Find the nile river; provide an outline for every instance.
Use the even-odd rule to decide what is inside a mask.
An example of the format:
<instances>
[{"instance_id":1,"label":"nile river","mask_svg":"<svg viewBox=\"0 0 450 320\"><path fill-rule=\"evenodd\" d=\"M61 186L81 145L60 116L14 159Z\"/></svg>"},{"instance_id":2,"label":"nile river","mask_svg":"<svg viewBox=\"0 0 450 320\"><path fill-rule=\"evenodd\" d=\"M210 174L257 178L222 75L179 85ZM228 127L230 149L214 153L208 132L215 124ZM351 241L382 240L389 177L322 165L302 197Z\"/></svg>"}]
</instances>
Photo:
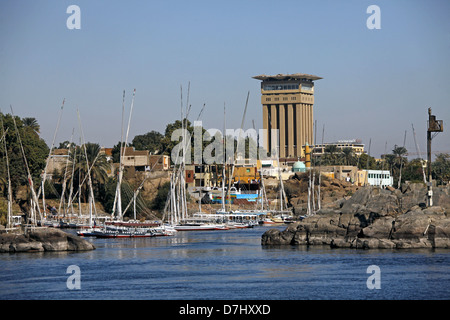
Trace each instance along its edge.
<instances>
[{"instance_id":1,"label":"nile river","mask_svg":"<svg viewBox=\"0 0 450 320\"><path fill-rule=\"evenodd\" d=\"M256 227L252 229L240 229L224 231L178 232L176 236L134 239L89 239L98 248L94 251L73 253L36 253L0 254L0 299L22 299L59 300L76 299L89 300L93 299L170 300L267 300L342 299L348 300L369 299L450 299L450 250L375 250L331 249L327 247L303 247L283 246L271 247L261 246L260 239L267 227ZM367 283L372 274L367 272L367 268L374 265L380 268L376 280L380 288L369 289ZM79 270L77 281L79 288L69 289L68 280L72 273L67 271L69 266L77 266Z\"/></svg>"}]
</instances>

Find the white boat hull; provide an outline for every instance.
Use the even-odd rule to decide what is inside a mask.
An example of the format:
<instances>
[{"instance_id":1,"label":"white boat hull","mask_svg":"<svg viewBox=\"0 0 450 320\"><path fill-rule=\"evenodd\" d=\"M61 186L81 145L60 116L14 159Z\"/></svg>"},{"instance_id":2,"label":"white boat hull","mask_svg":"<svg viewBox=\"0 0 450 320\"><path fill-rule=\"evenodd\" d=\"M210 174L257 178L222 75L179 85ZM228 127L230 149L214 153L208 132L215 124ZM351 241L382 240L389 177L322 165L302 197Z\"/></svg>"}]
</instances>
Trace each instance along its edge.
<instances>
[{"instance_id":1,"label":"white boat hull","mask_svg":"<svg viewBox=\"0 0 450 320\"><path fill-rule=\"evenodd\" d=\"M226 230L230 229L228 227L224 225L204 224L187 224L183 225L178 225L174 226L174 229L178 231L202 231L221 230Z\"/></svg>"}]
</instances>

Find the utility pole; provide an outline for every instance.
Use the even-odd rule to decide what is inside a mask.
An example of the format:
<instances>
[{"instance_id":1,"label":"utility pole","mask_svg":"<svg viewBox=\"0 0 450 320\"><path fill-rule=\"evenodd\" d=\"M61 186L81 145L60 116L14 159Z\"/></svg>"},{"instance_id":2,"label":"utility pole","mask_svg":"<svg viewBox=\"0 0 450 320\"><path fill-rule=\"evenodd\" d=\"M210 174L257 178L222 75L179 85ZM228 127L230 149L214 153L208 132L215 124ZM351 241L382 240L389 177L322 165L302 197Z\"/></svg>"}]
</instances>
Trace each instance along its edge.
<instances>
[{"instance_id":1,"label":"utility pole","mask_svg":"<svg viewBox=\"0 0 450 320\"><path fill-rule=\"evenodd\" d=\"M436 120L435 116L431 114L431 108L428 108L428 112L429 116L427 132L427 170L428 175L427 190L428 190L427 195L427 206L429 207L433 206L433 202L432 198L433 194L432 189L432 184L431 161L431 146L432 140L439 132L443 132L443 120Z\"/></svg>"}]
</instances>

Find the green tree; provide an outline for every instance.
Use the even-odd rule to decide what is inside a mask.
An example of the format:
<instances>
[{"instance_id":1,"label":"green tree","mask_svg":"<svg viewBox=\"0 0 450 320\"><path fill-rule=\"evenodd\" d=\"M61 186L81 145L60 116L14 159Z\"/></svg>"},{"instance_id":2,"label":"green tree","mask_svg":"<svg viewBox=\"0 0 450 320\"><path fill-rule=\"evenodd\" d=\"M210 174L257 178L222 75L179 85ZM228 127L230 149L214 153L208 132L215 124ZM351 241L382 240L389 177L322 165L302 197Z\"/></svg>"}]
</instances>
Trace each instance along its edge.
<instances>
[{"instance_id":1,"label":"green tree","mask_svg":"<svg viewBox=\"0 0 450 320\"><path fill-rule=\"evenodd\" d=\"M3 198L0 197L0 225L6 226L8 221L7 222L8 211L7 204L7 200Z\"/></svg>"},{"instance_id":2,"label":"green tree","mask_svg":"<svg viewBox=\"0 0 450 320\"><path fill-rule=\"evenodd\" d=\"M172 136L175 130L185 128L189 134L188 139L190 138L190 143L186 143L191 146L191 162L193 163L195 152L202 153L205 147L210 143L209 138L210 138L209 133L202 126L201 130L202 134L200 135L194 135L194 128L189 120L184 119L183 121L177 120L173 123L167 124L165 131L164 136L161 141L161 151L158 153L163 153L170 156L174 147L180 144L182 140L182 136L174 137L174 141L172 141ZM201 139L200 144L202 147L197 150L194 147L196 138ZM196 155L199 156L199 154Z\"/></svg>"},{"instance_id":3,"label":"green tree","mask_svg":"<svg viewBox=\"0 0 450 320\"><path fill-rule=\"evenodd\" d=\"M392 172L394 180L394 185L396 185L401 177L404 168L407 163L407 159L406 157L407 153L407 149L404 147L400 147L396 145L395 145L393 151L392 149L392 154L395 156L393 168L392 166Z\"/></svg>"},{"instance_id":4,"label":"green tree","mask_svg":"<svg viewBox=\"0 0 450 320\"><path fill-rule=\"evenodd\" d=\"M376 161L374 157L372 157L365 153L364 153L359 156L357 165L359 169L371 170L375 170L379 168Z\"/></svg>"},{"instance_id":5,"label":"green tree","mask_svg":"<svg viewBox=\"0 0 450 320\"><path fill-rule=\"evenodd\" d=\"M153 154L157 152L161 152L162 150L162 140L164 137L161 133L153 130L145 134L135 136L131 144L137 150L148 150Z\"/></svg>"},{"instance_id":6,"label":"green tree","mask_svg":"<svg viewBox=\"0 0 450 320\"><path fill-rule=\"evenodd\" d=\"M27 117L22 119L23 125L25 127L29 128L35 132L37 134L41 133L40 132L40 126L35 118L31 117Z\"/></svg>"},{"instance_id":7,"label":"green tree","mask_svg":"<svg viewBox=\"0 0 450 320\"><path fill-rule=\"evenodd\" d=\"M0 129L1 135L4 140L0 145L0 185L3 196L7 197L7 187L8 179L5 153L8 153L9 169L11 180L12 194L13 200L22 208L23 212L27 212L31 189L30 191L25 162L18 136L20 137L25 155L26 160L34 185L35 192L39 188L41 181L41 175L45 167L49 149L44 140L40 138L36 130L38 126L36 122L34 127L24 125L23 119L19 117L0 113L0 115L3 125ZM16 126L14 125L15 120Z\"/></svg>"},{"instance_id":8,"label":"green tree","mask_svg":"<svg viewBox=\"0 0 450 320\"><path fill-rule=\"evenodd\" d=\"M112 153L112 159L113 163L119 163L120 161L120 147L121 143L120 141L115 145L113 146ZM125 147L129 147L131 145L129 144Z\"/></svg>"},{"instance_id":9,"label":"green tree","mask_svg":"<svg viewBox=\"0 0 450 320\"><path fill-rule=\"evenodd\" d=\"M450 154L446 153L442 153L437 155L435 160L432 164L432 178L443 184L444 180L446 182L450 181Z\"/></svg>"},{"instance_id":10,"label":"green tree","mask_svg":"<svg viewBox=\"0 0 450 320\"><path fill-rule=\"evenodd\" d=\"M404 167L402 175L402 180L406 181L410 181L416 183L424 182L423 176L423 172L424 168L422 166L422 160L420 159L414 159L410 161L409 161L405 167Z\"/></svg>"},{"instance_id":11,"label":"green tree","mask_svg":"<svg viewBox=\"0 0 450 320\"><path fill-rule=\"evenodd\" d=\"M352 148L350 147L346 147L342 149L342 154L341 156L344 164L348 166L354 164L355 160L354 152Z\"/></svg>"},{"instance_id":12,"label":"green tree","mask_svg":"<svg viewBox=\"0 0 450 320\"><path fill-rule=\"evenodd\" d=\"M76 161L73 175L74 181L74 186L77 186L82 183L80 193L85 203L89 195L89 182L88 171L89 173L88 165L91 167L90 172L91 179L94 191L94 196L101 192L107 179L107 172L110 167L109 163L107 161L105 154L99 152L101 149L98 143L87 143L79 147L78 146L76 152L77 156L76 159L71 159ZM84 149L84 148L86 148L86 153ZM87 161L86 159L86 155L87 153Z\"/></svg>"},{"instance_id":13,"label":"green tree","mask_svg":"<svg viewBox=\"0 0 450 320\"><path fill-rule=\"evenodd\" d=\"M171 123L167 125L165 130L164 137L161 142L162 146L162 150L163 150L165 154L170 156L173 148L180 143L182 138L180 136L179 140L173 141L172 140L172 134L173 134L175 130L183 128L187 129L191 137L193 133L194 129L192 126L190 121L184 118L183 122L179 120L177 120L173 123ZM193 148L193 143L191 145ZM193 154L191 151L191 155Z\"/></svg>"},{"instance_id":14,"label":"green tree","mask_svg":"<svg viewBox=\"0 0 450 320\"><path fill-rule=\"evenodd\" d=\"M392 153L396 158L396 163L398 166L399 168L402 164L404 165L407 160L405 156L407 155L407 149L404 147L400 147L396 145L395 144L393 151L392 149Z\"/></svg>"},{"instance_id":15,"label":"green tree","mask_svg":"<svg viewBox=\"0 0 450 320\"><path fill-rule=\"evenodd\" d=\"M325 155L324 156L324 160L325 164L330 165L335 165L337 164L338 154L338 148L336 145L332 144L326 146L324 151Z\"/></svg>"},{"instance_id":16,"label":"green tree","mask_svg":"<svg viewBox=\"0 0 450 320\"><path fill-rule=\"evenodd\" d=\"M165 184L159 186L158 189L156 196L153 201L151 206L153 210L158 210L160 211L164 209L169 191L170 191L170 182L163 183Z\"/></svg>"},{"instance_id":17,"label":"green tree","mask_svg":"<svg viewBox=\"0 0 450 320\"><path fill-rule=\"evenodd\" d=\"M66 140L67 141L60 142L59 146L55 149L68 149L75 146L77 145L73 142L71 143L70 141Z\"/></svg>"},{"instance_id":18,"label":"green tree","mask_svg":"<svg viewBox=\"0 0 450 320\"><path fill-rule=\"evenodd\" d=\"M106 212L111 213L113 209L117 183L116 179L112 177L108 177L105 182L102 189L99 190L99 199L101 202ZM124 208L123 204L122 207Z\"/></svg>"},{"instance_id":19,"label":"green tree","mask_svg":"<svg viewBox=\"0 0 450 320\"><path fill-rule=\"evenodd\" d=\"M9 164L13 194L22 186L28 185L26 168L19 141L17 137L16 129L14 125L13 117L9 114L0 114L2 118L5 132L6 150L3 143L0 144L1 156L0 174L1 180L7 182L7 174L4 154L8 151ZM36 121L35 126L25 126L23 120L15 115L16 124L22 143L28 166L36 188L40 183L41 175L45 168L47 158L49 153L49 149L45 141L38 136L36 130L39 126ZM3 130L0 127L0 132Z\"/></svg>"},{"instance_id":20,"label":"green tree","mask_svg":"<svg viewBox=\"0 0 450 320\"><path fill-rule=\"evenodd\" d=\"M385 155L384 156L384 167L382 167L386 170L388 170L392 173L393 168L396 162L396 158L394 154L387 154Z\"/></svg>"}]
</instances>

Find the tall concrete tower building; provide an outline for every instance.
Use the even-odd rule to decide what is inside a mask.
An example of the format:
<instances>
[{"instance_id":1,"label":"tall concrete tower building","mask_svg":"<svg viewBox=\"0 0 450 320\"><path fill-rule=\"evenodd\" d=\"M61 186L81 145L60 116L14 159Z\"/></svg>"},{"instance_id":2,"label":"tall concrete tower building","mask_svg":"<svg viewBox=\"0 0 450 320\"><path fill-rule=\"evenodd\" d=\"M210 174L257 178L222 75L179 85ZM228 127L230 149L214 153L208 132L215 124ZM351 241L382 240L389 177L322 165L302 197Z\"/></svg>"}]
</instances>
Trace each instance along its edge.
<instances>
[{"instance_id":1,"label":"tall concrete tower building","mask_svg":"<svg viewBox=\"0 0 450 320\"><path fill-rule=\"evenodd\" d=\"M263 108L263 127L266 133L265 137L265 148L268 152L272 151L275 147L272 142L272 138L271 129L278 129L279 154L280 160L289 161L288 158L294 161L303 156L301 147L307 143L313 145L313 116L314 94L314 81L323 78L313 75L296 73L296 74L260 75L253 78L261 81L261 101Z\"/></svg>"}]
</instances>

